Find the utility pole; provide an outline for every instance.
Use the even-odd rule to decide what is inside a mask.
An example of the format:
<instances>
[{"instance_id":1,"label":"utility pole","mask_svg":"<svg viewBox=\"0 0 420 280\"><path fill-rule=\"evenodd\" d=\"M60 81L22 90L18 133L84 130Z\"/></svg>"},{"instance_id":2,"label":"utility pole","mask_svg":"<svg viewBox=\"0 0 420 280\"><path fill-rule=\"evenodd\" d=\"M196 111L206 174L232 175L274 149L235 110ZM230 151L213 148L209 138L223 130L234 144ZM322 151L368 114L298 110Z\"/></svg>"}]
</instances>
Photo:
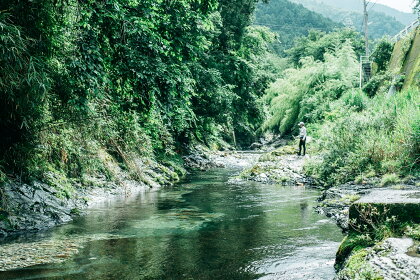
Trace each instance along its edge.
<instances>
[{"instance_id":1,"label":"utility pole","mask_svg":"<svg viewBox=\"0 0 420 280\"><path fill-rule=\"evenodd\" d=\"M369 56L369 51L368 34L368 10L367 12L368 1L364 0L363 0L364 18L364 28L365 46L365 54L368 58Z\"/></svg>"},{"instance_id":2,"label":"utility pole","mask_svg":"<svg viewBox=\"0 0 420 280\"><path fill-rule=\"evenodd\" d=\"M371 77L372 71L372 64L370 60L369 42L368 31L368 12L367 8L369 3L367 0L362 0L363 1L364 19L364 26L365 48L365 56L361 56L360 59L360 88L362 88L364 84L368 82Z\"/></svg>"}]
</instances>

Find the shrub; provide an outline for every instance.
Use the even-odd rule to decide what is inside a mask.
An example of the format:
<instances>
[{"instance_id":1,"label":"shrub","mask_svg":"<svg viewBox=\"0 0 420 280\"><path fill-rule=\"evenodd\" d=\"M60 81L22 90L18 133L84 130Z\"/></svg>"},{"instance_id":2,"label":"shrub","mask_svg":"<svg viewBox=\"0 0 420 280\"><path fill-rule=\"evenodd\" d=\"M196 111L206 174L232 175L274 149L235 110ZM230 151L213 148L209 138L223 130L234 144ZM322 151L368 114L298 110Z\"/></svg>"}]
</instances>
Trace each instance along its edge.
<instances>
[{"instance_id":1,"label":"shrub","mask_svg":"<svg viewBox=\"0 0 420 280\"><path fill-rule=\"evenodd\" d=\"M372 55L373 60L378 66L378 71L384 71L387 69L389 62L390 61L394 46L394 44L385 38L384 37L377 45Z\"/></svg>"},{"instance_id":2,"label":"shrub","mask_svg":"<svg viewBox=\"0 0 420 280\"><path fill-rule=\"evenodd\" d=\"M320 151L320 158L308 165L306 171L328 185L351 181L360 174L373 171L377 174L392 173L399 175L418 174L419 170L420 146L419 140L420 108L420 95L418 90L409 90L400 93L393 97L388 98L384 95L377 96L369 102L368 108L360 112L351 112L345 117L325 122L321 129L318 147Z\"/></svg>"},{"instance_id":3,"label":"shrub","mask_svg":"<svg viewBox=\"0 0 420 280\"><path fill-rule=\"evenodd\" d=\"M367 84L363 87L363 91L365 92L367 96L372 97L373 97L379 92L381 87L382 87L386 90L388 89L391 84L392 80L392 76L390 73L386 72L382 72L377 74L371 78Z\"/></svg>"},{"instance_id":4,"label":"shrub","mask_svg":"<svg viewBox=\"0 0 420 280\"><path fill-rule=\"evenodd\" d=\"M400 180L398 175L393 173L394 174L385 174L382 178L380 184L383 187L395 184L397 184Z\"/></svg>"},{"instance_id":5,"label":"shrub","mask_svg":"<svg viewBox=\"0 0 420 280\"><path fill-rule=\"evenodd\" d=\"M346 105L356 110L356 111L360 111L364 110L367 106L367 97L363 92L359 90L354 89L349 91L348 91L343 95L341 99L344 103Z\"/></svg>"},{"instance_id":6,"label":"shrub","mask_svg":"<svg viewBox=\"0 0 420 280\"><path fill-rule=\"evenodd\" d=\"M284 77L273 83L266 93L265 101L268 105L270 115L263 125L263 130L271 130L285 134L290 132L296 129L296 125L299 121L312 122L316 122L324 119L326 112L331 111L330 103L340 98L347 90L351 89L357 84L358 74L358 64L353 50L351 45L348 41L342 47L335 50L331 53L325 53L325 62L315 61L313 57L308 57L301 60L302 68L296 69L289 69L285 71Z\"/></svg>"}]
</instances>

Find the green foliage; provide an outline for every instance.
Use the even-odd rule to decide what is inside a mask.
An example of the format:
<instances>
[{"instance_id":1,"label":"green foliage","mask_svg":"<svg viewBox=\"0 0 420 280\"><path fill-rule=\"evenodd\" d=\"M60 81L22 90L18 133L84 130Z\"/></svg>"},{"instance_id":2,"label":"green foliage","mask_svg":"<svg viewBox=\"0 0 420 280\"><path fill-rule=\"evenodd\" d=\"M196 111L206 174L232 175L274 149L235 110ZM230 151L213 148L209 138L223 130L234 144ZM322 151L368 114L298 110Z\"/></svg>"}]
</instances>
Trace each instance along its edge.
<instances>
[{"instance_id":1,"label":"green foliage","mask_svg":"<svg viewBox=\"0 0 420 280\"><path fill-rule=\"evenodd\" d=\"M377 174L392 173L399 175L418 174L420 147L419 137L420 129L420 95L418 90L408 90L389 98L384 95L379 95L373 98L366 109L361 112L354 112L348 111L346 115L335 120L325 122L320 132L319 147L322 158L306 167L307 172L329 185L351 181L358 175L373 169Z\"/></svg>"},{"instance_id":2,"label":"green foliage","mask_svg":"<svg viewBox=\"0 0 420 280\"><path fill-rule=\"evenodd\" d=\"M420 240L420 224L413 224L415 225L410 225L406 227L405 233L407 236L416 240Z\"/></svg>"},{"instance_id":3,"label":"green foliage","mask_svg":"<svg viewBox=\"0 0 420 280\"><path fill-rule=\"evenodd\" d=\"M284 57L284 51L292 47L295 39L302 36L307 36L310 30L315 30L327 32L332 31L336 28L342 27L342 25L334 22L318 14L308 10L300 5L297 5L286 0L270 0L267 4L261 3L257 6L255 17L255 25L267 26L277 34L277 40L273 42L272 46L276 53Z\"/></svg>"},{"instance_id":4,"label":"green foliage","mask_svg":"<svg viewBox=\"0 0 420 280\"><path fill-rule=\"evenodd\" d=\"M362 91L354 89L355 90L350 90L343 94L342 98L341 96L341 101L348 107L354 109L354 111L358 111L359 112L364 110L367 106L368 102L367 97Z\"/></svg>"},{"instance_id":5,"label":"green foliage","mask_svg":"<svg viewBox=\"0 0 420 280\"><path fill-rule=\"evenodd\" d=\"M380 72L373 76L363 87L363 92L365 92L367 96L372 97L376 95L381 89L382 87L384 90L388 90L391 84L392 80L392 75L388 72Z\"/></svg>"},{"instance_id":6,"label":"green foliage","mask_svg":"<svg viewBox=\"0 0 420 280\"><path fill-rule=\"evenodd\" d=\"M196 140L209 144L211 139L222 138L232 142L232 130L236 133L239 144L247 145L254 138L263 118L262 104L258 100L271 80L273 65L269 60L268 45L275 37L265 28L249 28L256 1L195 0L93 1L59 1L51 0L17 1L7 0L0 3L0 89L2 93L0 97L0 163L7 174L22 174L25 179L43 179L51 171L70 178L80 178L84 174L106 173L104 161L98 158L98 152L105 149L124 165L128 165L134 155L141 157L155 157L162 161L176 157L188 145Z\"/></svg>"},{"instance_id":7,"label":"green foliage","mask_svg":"<svg viewBox=\"0 0 420 280\"><path fill-rule=\"evenodd\" d=\"M353 88L357 82L358 74L358 64L351 44L348 42L331 52L325 54L325 61L315 61L313 57L308 57L301 60L302 67L297 69L288 69L285 73L283 78L279 79L267 90L267 94L265 100L269 106L270 116L264 124L263 129L268 130L273 130L282 134L288 133L294 130L298 121L311 122L317 122L327 117L327 113L332 111L331 102L338 99L347 91ZM357 96L350 101L350 94L347 94L349 102L356 102Z\"/></svg>"},{"instance_id":8,"label":"green foliage","mask_svg":"<svg viewBox=\"0 0 420 280\"><path fill-rule=\"evenodd\" d=\"M344 239L340 245L336 255L336 267L338 268L342 266L347 258L352 252L356 252L361 250L367 247L374 245L374 241L368 234L349 233Z\"/></svg>"},{"instance_id":9,"label":"green foliage","mask_svg":"<svg viewBox=\"0 0 420 280\"><path fill-rule=\"evenodd\" d=\"M293 48L286 51L291 61L297 66L302 66L301 62L302 58L310 56L314 58L317 61L325 61L325 55L334 51L344 45L350 43L357 57L364 53L364 46L360 34L351 29L343 29L338 31L329 33L322 32L314 30L310 31L308 36L296 39Z\"/></svg>"},{"instance_id":10,"label":"green foliage","mask_svg":"<svg viewBox=\"0 0 420 280\"><path fill-rule=\"evenodd\" d=\"M395 184L396 184L401 181L400 180L399 176L397 174L391 173L393 174L387 174L383 175L382 179L381 180L380 185L383 187Z\"/></svg>"},{"instance_id":11,"label":"green foliage","mask_svg":"<svg viewBox=\"0 0 420 280\"><path fill-rule=\"evenodd\" d=\"M394 44L388 40L387 39L383 39L378 42L372 55L371 58L377 65L378 69L378 71L386 71L388 67L388 65L390 61L393 50Z\"/></svg>"}]
</instances>

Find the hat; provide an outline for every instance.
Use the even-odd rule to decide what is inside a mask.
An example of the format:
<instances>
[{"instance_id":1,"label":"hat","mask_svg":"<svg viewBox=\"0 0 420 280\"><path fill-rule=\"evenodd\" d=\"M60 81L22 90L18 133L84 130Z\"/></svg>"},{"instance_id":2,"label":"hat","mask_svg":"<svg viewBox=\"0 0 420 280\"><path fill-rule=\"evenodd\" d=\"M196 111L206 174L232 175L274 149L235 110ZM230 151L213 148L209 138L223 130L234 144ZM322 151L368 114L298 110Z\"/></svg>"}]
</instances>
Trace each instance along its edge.
<instances>
[{"instance_id":1,"label":"hat","mask_svg":"<svg viewBox=\"0 0 420 280\"><path fill-rule=\"evenodd\" d=\"M304 125L304 122L300 122L299 125L299 126Z\"/></svg>"}]
</instances>

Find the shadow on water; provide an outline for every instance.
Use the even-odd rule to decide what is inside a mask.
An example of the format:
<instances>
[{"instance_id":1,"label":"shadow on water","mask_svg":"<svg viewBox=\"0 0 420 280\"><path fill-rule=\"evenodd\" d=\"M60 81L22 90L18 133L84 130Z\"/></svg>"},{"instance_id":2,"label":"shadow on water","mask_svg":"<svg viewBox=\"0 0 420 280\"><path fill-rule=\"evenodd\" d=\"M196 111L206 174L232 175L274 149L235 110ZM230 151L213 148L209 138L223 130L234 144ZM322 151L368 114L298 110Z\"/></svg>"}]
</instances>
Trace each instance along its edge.
<instances>
[{"instance_id":1,"label":"shadow on water","mask_svg":"<svg viewBox=\"0 0 420 280\"><path fill-rule=\"evenodd\" d=\"M335 252L342 237L339 229L331 222L313 211L318 192L300 187L290 187L252 183L241 185L228 185L227 180L236 170L217 170L195 173L176 186L141 195L133 199L123 199L89 211L88 215L43 234L39 239L55 239L59 242L64 239L83 240L83 247L74 257L60 264L41 265L0 273L0 279L155 279L332 279L334 275L333 265Z\"/></svg>"}]
</instances>

